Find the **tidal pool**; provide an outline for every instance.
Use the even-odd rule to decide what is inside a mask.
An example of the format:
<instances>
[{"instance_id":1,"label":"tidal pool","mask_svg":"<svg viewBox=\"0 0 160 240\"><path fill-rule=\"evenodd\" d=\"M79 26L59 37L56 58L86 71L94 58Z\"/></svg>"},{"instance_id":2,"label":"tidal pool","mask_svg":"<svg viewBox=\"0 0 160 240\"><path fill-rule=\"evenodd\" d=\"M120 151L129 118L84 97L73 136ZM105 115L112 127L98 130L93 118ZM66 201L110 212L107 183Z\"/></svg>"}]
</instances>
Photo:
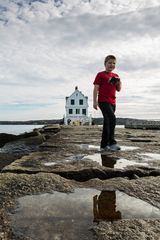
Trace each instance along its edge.
<instances>
[{"instance_id":1,"label":"tidal pool","mask_svg":"<svg viewBox=\"0 0 160 240\"><path fill-rule=\"evenodd\" d=\"M51 162L46 162L42 164L45 166L53 166L61 164L64 164L65 162L74 161L78 161L83 159L86 155L82 154L75 154L77 155L72 155L65 158L64 160Z\"/></svg>"},{"instance_id":2,"label":"tidal pool","mask_svg":"<svg viewBox=\"0 0 160 240\"><path fill-rule=\"evenodd\" d=\"M44 165L47 166L53 166L57 164L56 162L45 162Z\"/></svg>"},{"instance_id":3,"label":"tidal pool","mask_svg":"<svg viewBox=\"0 0 160 240\"><path fill-rule=\"evenodd\" d=\"M122 219L131 219L160 218L160 210L146 202L118 191L100 191L93 189L80 188L82 189L76 189L74 193L65 193L55 192L52 194L45 193L47 194L25 196L17 199L17 207L11 215L10 213L11 225L16 236L27 237L31 239L48 240L59 240L63 239L70 240L77 240L81 239L86 240L91 239L95 239L93 234L90 228L93 224L97 224L101 221L114 221Z\"/></svg>"},{"instance_id":4,"label":"tidal pool","mask_svg":"<svg viewBox=\"0 0 160 240\"><path fill-rule=\"evenodd\" d=\"M106 167L118 169L123 169L127 167L128 166L135 166L133 165L142 166L148 166L148 163L140 163L132 160L128 160L124 158L120 158L114 157L110 155L95 153L96 154L88 155L86 158L88 160L96 161L97 162L101 165ZM85 159L85 158L83 159L84 161Z\"/></svg>"},{"instance_id":5,"label":"tidal pool","mask_svg":"<svg viewBox=\"0 0 160 240\"><path fill-rule=\"evenodd\" d=\"M149 163L147 162L141 162L130 160L128 160L124 158L113 157L112 154L108 154L102 153L104 154L96 153L95 154L87 155L79 154L71 156L67 158L63 161L56 163L58 162L47 162L43 164L46 166L53 166L58 164L67 162L72 161L82 161L80 160L87 161L93 161L98 162L101 166L118 169L124 169L129 166L141 166L148 167L149 165Z\"/></svg>"},{"instance_id":6,"label":"tidal pool","mask_svg":"<svg viewBox=\"0 0 160 240\"><path fill-rule=\"evenodd\" d=\"M142 162L146 163L150 166L156 168L160 168L160 154L156 153L139 153L139 154L142 158Z\"/></svg>"},{"instance_id":7,"label":"tidal pool","mask_svg":"<svg viewBox=\"0 0 160 240\"><path fill-rule=\"evenodd\" d=\"M82 144L80 144L80 148L84 150L100 150L100 146L98 145Z\"/></svg>"},{"instance_id":8,"label":"tidal pool","mask_svg":"<svg viewBox=\"0 0 160 240\"><path fill-rule=\"evenodd\" d=\"M142 153L138 154L145 157L143 158L146 160L159 160L160 162L160 154L156 153Z\"/></svg>"},{"instance_id":9,"label":"tidal pool","mask_svg":"<svg viewBox=\"0 0 160 240\"><path fill-rule=\"evenodd\" d=\"M67 158L65 161L76 160L81 160L87 155L83 154L75 154L77 155L72 155L68 157Z\"/></svg>"},{"instance_id":10,"label":"tidal pool","mask_svg":"<svg viewBox=\"0 0 160 240\"><path fill-rule=\"evenodd\" d=\"M100 151L100 146L98 145L93 145L85 144L81 144L79 145L81 149L86 150L95 150ZM138 149L140 147L130 146L119 146L121 147L121 151L130 151Z\"/></svg>"}]
</instances>

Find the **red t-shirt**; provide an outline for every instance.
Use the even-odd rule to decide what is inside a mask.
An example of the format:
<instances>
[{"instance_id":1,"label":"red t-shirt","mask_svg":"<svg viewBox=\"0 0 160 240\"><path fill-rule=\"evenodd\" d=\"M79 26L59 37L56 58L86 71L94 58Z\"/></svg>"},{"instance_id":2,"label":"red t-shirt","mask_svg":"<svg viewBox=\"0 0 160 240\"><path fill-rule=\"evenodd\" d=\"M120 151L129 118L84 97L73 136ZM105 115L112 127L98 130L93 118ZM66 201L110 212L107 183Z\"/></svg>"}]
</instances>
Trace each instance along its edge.
<instances>
[{"instance_id":1,"label":"red t-shirt","mask_svg":"<svg viewBox=\"0 0 160 240\"><path fill-rule=\"evenodd\" d=\"M96 77L93 84L95 85L99 85L98 102L106 102L110 103L114 105L116 104L116 86L112 84L109 83L110 78L114 77L118 77L119 78L118 74L112 72L108 72L104 71L103 72L99 72Z\"/></svg>"}]
</instances>

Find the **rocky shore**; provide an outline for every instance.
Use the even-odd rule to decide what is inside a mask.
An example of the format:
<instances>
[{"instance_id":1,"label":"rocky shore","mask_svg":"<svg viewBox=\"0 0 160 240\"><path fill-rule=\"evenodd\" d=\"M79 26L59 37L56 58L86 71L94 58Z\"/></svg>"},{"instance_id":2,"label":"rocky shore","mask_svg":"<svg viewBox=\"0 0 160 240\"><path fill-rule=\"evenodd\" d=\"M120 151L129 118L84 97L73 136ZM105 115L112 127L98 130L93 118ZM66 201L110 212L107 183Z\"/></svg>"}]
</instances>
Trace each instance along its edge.
<instances>
[{"instance_id":1,"label":"rocky shore","mask_svg":"<svg viewBox=\"0 0 160 240\"><path fill-rule=\"evenodd\" d=\"M0 156L0 165L1 169L0 180L0 239L6 240L19 239L23 239L76 240L80 239L87 240L93 239L104 240L153 240L160 240L160 234L160 130L154 130L116 128L116 137L122 151L99 153L99 144L101 136L101 127L95 126L61 126L56 124L39 129L33 135L16 139L12 137L12 141L7 141L1 149Z\"/></svg>"}]
</instances>

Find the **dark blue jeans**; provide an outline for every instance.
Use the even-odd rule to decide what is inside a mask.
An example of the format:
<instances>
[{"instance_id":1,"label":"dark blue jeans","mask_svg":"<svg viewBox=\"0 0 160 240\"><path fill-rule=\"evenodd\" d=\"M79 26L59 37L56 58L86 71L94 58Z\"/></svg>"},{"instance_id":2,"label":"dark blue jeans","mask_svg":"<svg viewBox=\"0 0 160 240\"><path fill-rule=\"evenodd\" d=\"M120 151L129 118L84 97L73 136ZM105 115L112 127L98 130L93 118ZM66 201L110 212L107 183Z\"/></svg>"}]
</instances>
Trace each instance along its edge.
<instances>
[{"instance_id":1,"label":"dark blue jeans","mask_svg":"<svg viewBox=\"0 0 160 240\"><path fill-rule=\"evenodd\" d=\"M103 129L102 133L101 148L105 148L108 145L116 144L117 143L114 137L114 133L116 124L115 107L116 109L115 105L109 104L111 103L103 102L99 102L99 107L103 115Z\"/></svg>"}]
</instances>

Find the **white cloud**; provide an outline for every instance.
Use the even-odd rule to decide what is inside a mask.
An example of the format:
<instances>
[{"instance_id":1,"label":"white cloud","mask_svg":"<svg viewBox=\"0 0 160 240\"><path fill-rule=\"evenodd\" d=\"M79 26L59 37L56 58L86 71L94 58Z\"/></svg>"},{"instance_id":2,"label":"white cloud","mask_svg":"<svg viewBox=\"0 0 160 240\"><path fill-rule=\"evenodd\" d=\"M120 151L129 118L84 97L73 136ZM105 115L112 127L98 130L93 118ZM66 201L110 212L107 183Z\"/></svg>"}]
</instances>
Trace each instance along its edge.
<instances>
[{"instance_id":1,"label":"white cloud","mask_svg":"<svg viewBox=\"0 0 160 240\"><path fill-rule=\"evenodd\" d=\"M54 110L55 117L62 117L64 113L64 106L65 96L70 95L74 91L74 87L78 85L80 90L89 97L90 111L96 116L101 114L92 110L92 83L97 72L103 70L103 60L106 54L113 53L118 57L117 70L121 77L123 82L123 88L121 93L118 93L118 99L117 114L126 117L132 115L137 117L142 115L139 109L142 108L148 115L152 115L152 105L158 106L160 102L158 96L160 89L159 79L160 75L158 71L160 64L158 60L160 56L159 42L160 40L160 29L159 31L160 20L159 15L160 5L159 1L149 1L144 0L138 1L107 1L103 0L100 4L97 0L86 1L82 0L72 1L56 1L55 5L52 1L22 1L18 0L11 1L7 0L5 1L0 0L2 19L0 26L1 37L0 60L0 82L2 93L0 97L1 105L10 106L14 105L15 114L6 107L9 111L1 114L1 119L26 119L28 117L36 119L40 118L53 116L53 111L54 105L59 107ZM159 110L155 106L154 117L160 114ZM37 109L31 110L31 104L37 104ZM27 107L19 109L19 105L23 106L28 103L28 111Z\"/></svg>"},{"instance_id":2,"label":"white cloud","mask_svg":"<svg viewBox=\"0 0 160 240\"><path fill-rule=\"evenodd\" d=\"M116 15L129 12L135 11L152 7L156 7L160 6L159 0L142 0L138 1L132 0L100 0L102 1L96 0L73 0L75 1L69 0L43 0L45 1L40 0L34 1L36 0L0 0L0 5L3 12L7 19L14 22L16 18L25 20L26 22L30 22L40 20L47 20L59 17L70 16L77 16L89 13L90 14L107 16L108 15ZM3 11L6 10L8 11Z\"/></svg>"}]
</instances>

